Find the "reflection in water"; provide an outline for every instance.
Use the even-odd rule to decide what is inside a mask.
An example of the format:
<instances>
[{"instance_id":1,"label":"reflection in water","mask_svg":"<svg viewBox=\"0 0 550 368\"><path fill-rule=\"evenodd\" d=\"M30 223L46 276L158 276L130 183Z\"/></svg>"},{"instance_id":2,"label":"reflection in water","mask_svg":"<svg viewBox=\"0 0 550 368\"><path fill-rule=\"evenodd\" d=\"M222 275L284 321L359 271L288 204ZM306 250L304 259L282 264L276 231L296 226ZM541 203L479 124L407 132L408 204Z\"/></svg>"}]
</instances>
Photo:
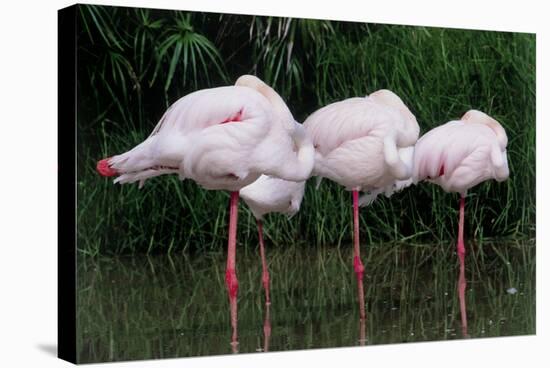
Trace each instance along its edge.
<instances>
[{"instance_id":1,"label":"reflection in water","mask_svg":"<svg viewBox=\"0 0 550 368\"><path fill-rule=\"evenodd\" d=\"M364 346L366 343L366 319L359 318L359 344L360 346Z\"/></svg>"},{"instance_id":2,"label":"reflection in water","mask_svg":"<svg viewBox=\"0 0 550 368\"><path fill-rule=\"evenodd\" d=\"M235 330L233 330L232 335L232 341L230 342L231 348L233 354L237 354L239 352L238 347L238 339L237 334Z\"/></svg>"},{"instance_id":3,"label":"reflection in water","mask_svg":"<svg viewBox=\"0 0 550 368\"><path fill-rule=\"evenodd\" d=\"M466 270L461 267L458 284L458 299L453 295L457 287L457 269L454 257L449 257L451 245L427 245L387 244L369 246L364 256L370 262L365 277L365 298L368 302L367 320L361 320L356 295L355 275L345 271L352 256L352 247L316 247L305 244L270 249L270 269L275 276L271 281L271 305L265 306L265 297L261 290L262 273L256 251L243 248L239 258L239 326L238 345L229 345L232 335L227 294L224 289L225 250L195 255L103 258L98 259L80 258L78 263L77 328L78 363L226 354L236 351L242 353L440 340L461 338L461 323L457 316L461 312L464 328L466 319L465 291L466 285L464 273L468 272L468 324L466 331L472 338L532 334L535 330L535 251L534 243L517 243L473 245L467 261L473 266ZM518 290L513 295L506 292L511 286Z\"/></svg>"},{"instance_id":4,"label":"reflection in water","mask_svg":"<svg viewBox=\"0 0 550 368\"><path fill-rule=\"evenodd\" d=\"M458 295L460 307L461 322L462 336L465 338L469 337L468 333L467 324L466 302L465 297L465 292L467 284L465 276L465 270L464 257L459 258L460 268L458 282Z\"/></svg>"},{"instance_id":5,"label":"reflection in water","mask_svg":"<svg viewBox=\"0 0 550 368\"><path fill-rule=\"evenodd\" d=\"M270 303L266 303L265 306L265 314L263 330L264 334L264 344L263 351L268 353L269 349L269 342L271 334L271 330L270 309Z\"/></svg>"},{"instance_id":6,"label":"reflection in water","mask_svg":"<svg viewBox=\"0 0 550 368\"><path fill-rule=\"evenodd\" d=\"M269 352L269 342L271 334L270 306L271 302L266 302L264 311L263 336L263 349L259 349L259 351ZM238 347L239 343L238 342L238 335L232 334L231 349L234 354L239 352Z\"/></svg>"}]
</instances>

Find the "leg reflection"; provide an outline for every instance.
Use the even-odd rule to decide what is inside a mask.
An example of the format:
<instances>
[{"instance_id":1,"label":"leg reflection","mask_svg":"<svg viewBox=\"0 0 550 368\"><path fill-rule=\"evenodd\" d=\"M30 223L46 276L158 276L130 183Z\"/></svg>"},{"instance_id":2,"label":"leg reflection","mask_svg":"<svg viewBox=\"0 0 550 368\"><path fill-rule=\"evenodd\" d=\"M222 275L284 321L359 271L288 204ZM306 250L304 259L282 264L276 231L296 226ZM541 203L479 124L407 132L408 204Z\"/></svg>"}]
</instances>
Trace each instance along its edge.
<instances>
[{"instance_id":1,"label":"leg reflection","mask_svg":"<svg viewBox=\"0 0 550 368\"><path fill-rule=\"evenodd\" d=\"M263 330L264 332L264 346L263 351L268 353L269 349L269 345L271 333L270 311L270 304L266 304L265 307L265 314Z\"/></svg>"},{"instance_id":2,"label":"leg reflection","mask_svg":"<svg viewBox=\"0 0 550 368\"><path fill-rule=\"evenodd\" d=\"M469 338L467 327L467 318L466 307L465 292L467 283L465 276L465 269L464 258L459 258L460 265L460 269L458 281L458 293L460 308L461 320L462 334L464 338Z\"/></svg>"},{"instance_id":3,"label":"leg reflection","mask_svg":"<svg viewBox=\"0 0 550 368\"><path fill-rule=\"evenodd\" d=\"M238 346L239 346L238 341L233 341L230 343L231 347L232 353L235 354L239 353Z\"/></svg>"},{"instance_id":4,"label":"leg reflection","mask_svg":"<svg viewBox=\"0 0 550 368\"><path fill-rule=\"evenodd\" d=\"M359 321L359 344L360 346L364 346L366 343L366 318L360 318Z\"/></svg>"},{"instance_id":5,"label":"leg reflection","mask_svg":"<svg viewBox=\"0 0 550 368\"><path fill-rule=\"evenodd\" d=\"M266 304L270 304L270 297L269 288L270 278L266 260L264 243L263 240L263 225L262 220L257 220L258 235L259 239L260 247L260 251L262 266L262 282L265 292Z\"/></svg>"}]
</instances>

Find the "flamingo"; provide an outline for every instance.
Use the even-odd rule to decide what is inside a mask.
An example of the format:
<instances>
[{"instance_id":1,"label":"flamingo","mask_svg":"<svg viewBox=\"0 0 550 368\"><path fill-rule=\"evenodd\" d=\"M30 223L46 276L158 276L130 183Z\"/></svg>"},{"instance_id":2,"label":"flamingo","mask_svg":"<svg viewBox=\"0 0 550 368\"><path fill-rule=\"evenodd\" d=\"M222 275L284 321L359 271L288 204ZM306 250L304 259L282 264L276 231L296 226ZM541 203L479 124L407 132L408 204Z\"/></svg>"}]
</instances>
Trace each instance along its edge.
<instances>
[{"instance_id":1,"label":"flamingo","mask_svg":"<svg viewBox=\"0 0 550 368\"><path fill-rule=\"evenodd\" d=\"M240 190L240 195L248 206L256 219L260 246L260 251L262 266L262 283L265 291L266 305L270 305L270 297L269 286L270 278L266 261L263 237L263 216L272 212L276 212L285 214L292 216L298 212L304 195L305 181L299 182L289 181L265 175L262 175L258 180Z\"/></svg>"},{"instance_id":2,"label":"flamingo","mask_svg":"<svg viewBox=\"0 0 550 368\"><path fill-rule=\"evenodd\" d=\"M509 176L509 172L506 149L508 140L504 129L499 122L483 112L476 110L469 110L458 120L448 122L431 130L421 137L415 145L413 181L416 183L423 180L439 185L445 192L458 192L460 196L459 205L459 223L457 247L457 252L462 276L459 280L459 292L463 330L466 331L466 314L464 296L466 285L464 274L464 259L466 251L464 245L464 211L466 194L469 189L486 180L494 179L500 182L506 180Z\"/></svg>"},{"instance_id":3,"label":"flamingo","mask_svg":"<svg viewBox=\"0 0 550 368\"><path fill-rule=\"evenodd\" d=\"M238 211L239 190L254 182L263 174L269 175L291 181L304 181L310 176L314 163L314 149L302 126L296 123L281 97L270 87L254 76L245 75L239 78L235 85L199 90L181 98L168 108L148 138L127 152L97 162L97 170L101 175L109 177L116 176L115 182L121 184L139 182L140 189L147 179L164 174L178 174L181 180L192 179L205 189L230 191L230 204L227 263L225 281L229 297L233 347L237 345L237 305L238 283L236 272L236 238Z\"/></svg>"},{"instance_id":4,"label":"flamingo","mask_svg":"<svg viewBox=\"0 0 550 368\"><path fill-rule=\"evenodd\" d=\"M361 204L368 204L380 193L385 192L387 196L411 183L414 145L418 139L419 127L415 117L397 95L388 90L379 90L366 97L356 97L333 103L318 110L307 118L304 125L312 140L315 148L315 163L312 175L333 180L352 192L353 201L354 247L353 267L357 278L360 319L365 320L363 281L364 267L360 259L359 234L359 191L368 191L367 197L362 197Z\"/></svg>"}]
</instances>

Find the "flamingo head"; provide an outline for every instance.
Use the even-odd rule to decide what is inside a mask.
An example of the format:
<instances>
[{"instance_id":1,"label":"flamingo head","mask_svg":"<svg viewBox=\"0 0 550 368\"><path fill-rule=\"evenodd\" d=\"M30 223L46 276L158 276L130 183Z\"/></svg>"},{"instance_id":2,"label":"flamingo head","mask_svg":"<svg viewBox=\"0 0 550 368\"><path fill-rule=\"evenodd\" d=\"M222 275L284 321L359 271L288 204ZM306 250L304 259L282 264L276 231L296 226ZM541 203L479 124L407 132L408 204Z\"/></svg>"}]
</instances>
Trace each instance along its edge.
<instances>
[{"instance_id":1,"label":"flamingo head","mask_svg":"<svg viewBox=\"0 0 550 368\"><path fill-rule=\"evenodd\" d=\"M506 149L508 141L508 139L505 131L501 124L495 119L483 112L473 109L466 112L460 119L466 123L474 123L483 124L487 126L493 130L497 137L499 145L502 150Z\"/></svg>"},{"instance_id":2,"label":"flamingo head","mask_svg":"<svg viewBox=\"0 0 550 368\"><path fill-rule=\"evenodd\" d=\"M400 113L403 118L403 121L396 138L399 146L405 146L414 145L418 139L420 130L416 117L404 103L400 97L391 91L386 89L381 89L370 94L368 97L382 104L395 109Z\"/></svg>"}]
</instances>

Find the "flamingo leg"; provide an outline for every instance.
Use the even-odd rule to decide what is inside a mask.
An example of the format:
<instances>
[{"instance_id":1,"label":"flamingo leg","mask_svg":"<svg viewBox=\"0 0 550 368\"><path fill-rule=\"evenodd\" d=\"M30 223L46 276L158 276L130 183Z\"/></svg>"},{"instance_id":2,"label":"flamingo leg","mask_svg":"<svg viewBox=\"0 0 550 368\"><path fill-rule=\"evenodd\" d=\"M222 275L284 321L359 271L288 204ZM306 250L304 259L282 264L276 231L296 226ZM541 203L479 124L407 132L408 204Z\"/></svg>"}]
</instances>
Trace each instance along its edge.
<instances>
[{"instance_id":1,"label":"flamingo leg","mask_svg":"<svg viewBox=\"0 0 550 368\"><path fill-rule=\"evenodd\" d=\"M263 224L262 220L257 220L258 234L260 246L260 251L262 266L262 283L265 291L266 301L266 305L270 305L270 291L269 293L270 285L270 278L268 269L265 255L265 251L263 237Z\"/></svg>"},{"instance_id":2,"label":"flamingo leg","mask_svg":"<svg viewBox=\"0 0 550 368\"><path fill-rule=\"evenodd\" d=\"M460 201L459 222L458 239L457 248L457 252L460 262L464 262L465 251L463 231L464 231L464 214L465 198L463 194L461 194L460 197Z\"/></svg>"},{"instance_id":3,"label":"flamingo leg","mask_svg":"<svg viewBox=\"0 0 550 368\"><path fill-rule=\"evenodd\" d=\"M239 192L235 191L231 192L230 203L230 213L228 239L228 249L226 273L225 277L226 287L228 291L230 306L232 333L232 338L231 342L235 352L236 345L238 344L237 331L237 304L238 282L235 269L236 259L236 236L238 216L238 208Z\"/></svg>"},{"instance_id":4,"label":"flamingo leg","mask_svg":"<svg viewBox=\"0 0 550 368\"><path fill-rule=\"evenodd\" d=\"M459 300L460 304L461 322L463 336L466 337L467 335L467 317L466 310L465 291L466 287L465 268L465 257L464 234L463 236L464 228L464 218L465 196L464 194L460 194L459 225L459 230L457 248L457 253L459 258L460 268L458 287Z\"/></svg>"},{"instance_id":5,"label":"flamingo leg","mask_svg":"<svg viewBox=\"0 0 550 368\"><path fill-rule=\"evenodd\" d=\"M364 296L363 281L364 267L361 261L360 256L359 228L358 194L358 190L352 190L353 200L354 229L354 255L353 264L357 279L357 290L359 303L360 313L360 319L363 320L365 319L365 313Z\"/></svg>"}]
</instances>

